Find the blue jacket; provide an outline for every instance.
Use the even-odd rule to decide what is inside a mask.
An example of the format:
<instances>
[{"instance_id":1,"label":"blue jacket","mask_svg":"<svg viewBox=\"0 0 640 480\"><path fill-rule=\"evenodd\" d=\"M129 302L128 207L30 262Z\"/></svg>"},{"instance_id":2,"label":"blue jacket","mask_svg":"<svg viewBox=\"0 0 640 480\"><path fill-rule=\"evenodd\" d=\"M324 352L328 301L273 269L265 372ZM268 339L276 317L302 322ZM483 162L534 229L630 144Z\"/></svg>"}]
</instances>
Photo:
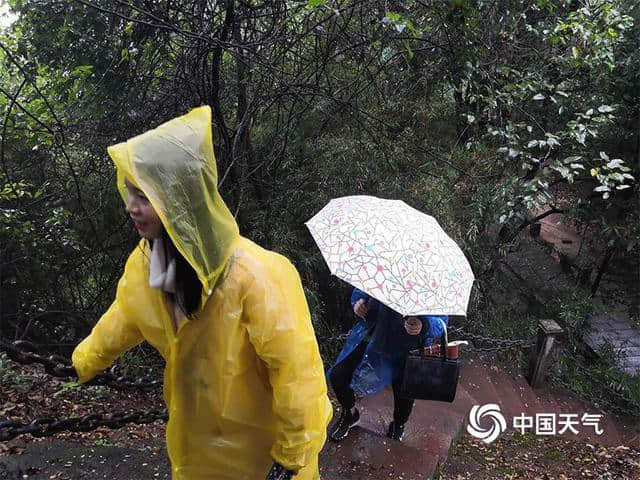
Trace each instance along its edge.
<instances>
[{"instance_id":1,"label":"blue jacket","mask_svg":"<svg viewBox=\"0 0 640 480\"><path fill-rule=\"evenodd\" d=\"M434 340L442 335L445 327L448 323L448 316L420 316L423 326L421 333L415 336L408 334L405 329L403 316L356 288L353 292L351 298L352 307L360 298L369 301L369 308L365 319L359 319L349 333L345 343L334 365L339 363L354 350L366 337L371 337L362 360L353 374L351 385L354 391L362 395L371 395L378 392L390 384L400 379L405 358L408 351L418 348L422 344L431 345Z\"/></svg>"}]
</instances>

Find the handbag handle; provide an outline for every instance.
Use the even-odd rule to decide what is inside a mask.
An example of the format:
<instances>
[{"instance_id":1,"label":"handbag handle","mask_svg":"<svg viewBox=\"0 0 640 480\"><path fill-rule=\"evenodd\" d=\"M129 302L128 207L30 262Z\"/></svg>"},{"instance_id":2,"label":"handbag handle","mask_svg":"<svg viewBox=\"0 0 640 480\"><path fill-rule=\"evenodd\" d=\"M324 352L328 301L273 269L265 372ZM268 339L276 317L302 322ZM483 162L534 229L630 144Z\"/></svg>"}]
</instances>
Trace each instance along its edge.
<instances>
[{"instance_id":1,"label":"handbag handle","mask_svg":"<svg viewBox=\"0 0 640 480\"><path fill-rule=\"evenodd\" d=\"M445 359L450 358L447 355L448 336L447 331L447 326L445 322L440 318L437 319L442 323L443 329L443 333L440 338L440 350L442 353L442 355ZM424 340L424 338L422 343L421 348L425 348Z\"/></svg>"},{"instance_id":2,"label":"handbag handle","mask_svg":"<svg viewBox=\"0 0 640 480\"><path fill-rule=\"evenodd\" d=\"M442 323L443 327L443 333L441 336L441 347L442 355L445 359L449 358L447 357L448 335L447 330L447 326L442 319L439 318L439 321Z\"/></svg>"}]
</instances>

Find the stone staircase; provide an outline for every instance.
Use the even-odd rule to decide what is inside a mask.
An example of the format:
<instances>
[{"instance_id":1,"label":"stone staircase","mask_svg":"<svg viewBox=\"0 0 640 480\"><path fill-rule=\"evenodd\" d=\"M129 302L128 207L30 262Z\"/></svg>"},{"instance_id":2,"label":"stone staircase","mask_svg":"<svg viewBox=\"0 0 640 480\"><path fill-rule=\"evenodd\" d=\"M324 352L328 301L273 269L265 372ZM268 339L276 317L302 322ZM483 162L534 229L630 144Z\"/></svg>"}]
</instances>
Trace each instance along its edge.
<instances>
[{"instance_id":1,"label":"stone staircase","mask_svg":"<svg viewBox=\"0 0 640 480\"><path fill-rule=\"evenodd\" d=\"M628 314L624 311L610 311L593 315L586 320L588 326L583 337L584 342L596 355L600 355L603 350L610 348L615 356L615 361L620 369L631 375L637 375L640 371L640 331L630 320Z\"/></svg>"},{"instance_id":2,"label":"stone staircase","mask_svg":"<svg viewBox=\"0 0 640 480\"><path fill-rule=\"evenodd\" d=\"M348 438L339 443L328 441L320 457L321 478L325 480L430 479L439 464L444 463L453 442L465 430L471 408L475 405L498 404L507 424L507 432L514 432L512 418L523 414L534 418L537 413L555 414L560 419L559 414L603 414L598 425L604 432L597 436L593 426L575 425L578 435L567 431L562 437L586 442L610 445L637 445L638 437L633 424L599 411L597 407L580 402L566 392L548 388L533 391L523 376L498 360L495 355L485 354L463 357L463 365L455 401L451 404L417 400L402 442L392 441L385 436L392 413L392 395L389 389L376 396L360 400L358 405L361 415L360 424L352 429ZM493 423L489 418L479 424L487 428Z\"/></svg>"}]
</instances>

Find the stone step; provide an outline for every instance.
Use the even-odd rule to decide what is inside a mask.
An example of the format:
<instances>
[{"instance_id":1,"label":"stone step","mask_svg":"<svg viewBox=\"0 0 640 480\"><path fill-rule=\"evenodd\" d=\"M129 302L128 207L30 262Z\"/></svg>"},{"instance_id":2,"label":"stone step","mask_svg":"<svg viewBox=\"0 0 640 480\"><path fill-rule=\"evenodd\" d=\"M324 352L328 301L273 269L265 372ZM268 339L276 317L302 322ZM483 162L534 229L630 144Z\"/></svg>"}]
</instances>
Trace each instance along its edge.
<instances>
[{"instance_id":1,"label":"stone step","mask_svg":"<svg viewBox=\"0 0 640 480\"><path fill-rule=\"evenodd\" d=\"M491 378L499 398L498 404L501 405L501 410L508 418L512 418L532 409L538 408L537 398L524 378L520 373L511 373L506 371L495 365L489 367L491 374Z\"/></svg>"},{"instance_id":2,"label":"stone step","mask_svg":"<svg viewBox=\"0 0 640 480\"><path fill-rule=\"evenodd\" d=\"M477 404L496 403L500 406L509 430L514 428L513 420L515 416L532 417L534 428L529 430L535 433L536 415L555 417L556 433L563 427L560 423L569 420L579 420L581 424L573 427L579 432L575 434L568 428L562 436L568 439L615 446L628 443L636 434L632 420L618 418L575 398L573 394L561 389L545 387L534 390L530 387L524 376L516 371L511 371L495 357L485 355L463 369L468 379L474 391L474 400ZM585 413L602 416L597 422L603 431L601 435L596 434L594 426L582 425L582 417ZM485 383L481 388L477 386L479 380ZM577 415L577 417L569 417L565 415Z\"/></svg>"},{"instance_id":3,"label":"stone step","mask_svg":"<svg viewBox=\"0 0 640 480\"><path fill-rule=\"evenodd\" d=\"M511 374L510 378L513 385L513 389L517 392L521 400L523 408L522 411L529 414L542 411L543 406L541 398L531 386L525 377L521 374Z\"/></svg>"},{"instance_id":4,"label":"stone step","mask_svg":"<svg viewBox=\"0 0 640 480\"><path fill-rule=\"evenodd\" d=\"M335 480L396 479L431 479L438 463L438 458L419 449L414 448L403 442L394 441L360 426L355 426L346 439L338 443L328 441L320 456L320 472L322 480Z\"/></svg>"},{"instance_id":5,"label":"stone step","mask_svg":"<svg viewBox=\"0 0 640 480\"><path fill-rule=\"evenodd\" d=\"M409 420L405 426L405 433L402 443L407 446L423 451L437 461L445 459L452 442L464 426L466 417L473 404L473 400L465 390L459 386L453 403L420 400L416 400ZM386 435L387 429L393 415L393 395L389 388L375 396L362 398L357 404L361 415L360 427L365 429L382 437Z\"/></svg>"},{"instance_id":6,"label":"stone step","mask_svg":"<svg viewBox=\"0 0 640 480\"><path fill-rule=\"evenodd\" d=\"M628 356L619 360L619 367L626 373L632 375L636 375L640 374L640 356Z\"/></svg>"},{"instance_id":7,"label":"stone step","mask_svg":"<svg viewBox=\"0 0 640 480\"><path fill-rule=\"evenodd\" d=\"M499 405L501 411L506 418L510 418L521 413L531 406L536 405L537 399L520 373L511 373L500 364L495 355L485 355L471 357L463 366L461 376L461 383L472 397L475 405L482 405L490 403Z\"/></svg>"},{"instance_id":8,"label":"stone step","mask_svg":"<svg viewBox=\"0 0 640 480\"><path fill-rule=\"evenodd\" d=\"M626 445L638 447L640 443L634 422L630 419L620 419L599 408L576 399L570 392L556 388L544 387L533 390L519 371L507 365L493 354L476 354L463 358L457 393L453 403L416 400L412 414L405 428L405 435L401 443L386 438L386 432L393 413L393 397L390 388L375 396L358 400L361 419L359 426L353 428L346 440L339 443L328 441L320 457L321 474L324 480L397 479L431 479L438 465L444 463L452 443L465 428L472 406L490 403L498 404L505 419L508 431L515 431L513 420L516 416L531 418L532 426L526 432L535 434L536 415L555 418L555 430L547 433L557 435L567 418L560 415L575 415L571 420L579 422L573 425L578 435L568 429L561 436L568 439L615 446ZM584 413L603 416L595 421L604 432L598 436L593 425L589 426L583 420Z\"/></svg>"},{"instance_id":9,"label":"stone step","mask_svg":"<svg viewBox=\"0 0 640 480\"><path fill-rule=\"evenodd\" d=\"M417 401L411 418L406 426L404 443L434 456L441 464L447 458L450 447L466 424L466 420L469 412L474 403L473 399L462 386L457 388L456 397L452 403L429 401Z\"/></svg>"},{"instance_id":10,"label":"stone step","mask_svg":"<svg viewBox=\"0 0 640 480\"><path fill-rule=\"evenodd\" d=\"M635 347L640 348L640 332L636 329L630 329L609 331L605 332L591 329L586 331L583 337L584 340L592 349L597 350L608 344L611 345L614 350L617 348L630 348Z\"/></svg>"},{"instance_id":11,"label":"stone step","mask_svg":"<svg viewBox=\"0 0 640 480\"><path fill-rule=\"evenodd\" d=\"M538 417L551 416L556 425L554 430L557 435L571 440L615 446L629 443L637 434L632 419L622 419L612 415L596 406L578 400L572 393L562 389L545 387L534 390L530 388L522 376L511 377L511 384L505 380L509 377L504 375L494 377L502 380L501 384L496 384L496 390L499 395L509 394L518 388L522 390L522 400L520 412L513 413L514 409L509 407L502 409L507 421L508 429L514 429L513 415L531 417L534 427L526 431L534 433ZM586 425L582 420L584 414L597 415L603 415L596 421L604 432L600 435L596 434L595 427ZM566 429L562 436L558 433L569 419L580 422L573 427L579 434L573 433L572 429Z\"/></svg>"},{"instance_id":12,"label":"stone step","mask_svg":"<svg viewBox=\"0 0 640 480\"><path fill-rule=\"evenodd\" d=\"M611 348L616 358L616 362L620 369L632 375L637 374L640 370L640 331L626 316L613 311L590 316L587 320L590 327L583 336L584 341L594 353L599 355L605 348Z\"/></svg>"},{"instance_id":13,"label":"stone step","mask_svg":"<svg viewBox=\"0 0 640 480\"><path fill-rule=\"evenodd\" d=\"M496 403L500 400L494 385L491 380L491 373L488 371L489 365L484 356L482 357L474 357L466 359L461 371L460 384L473 399L475 404Z\"/></svg>"}]
</instances>

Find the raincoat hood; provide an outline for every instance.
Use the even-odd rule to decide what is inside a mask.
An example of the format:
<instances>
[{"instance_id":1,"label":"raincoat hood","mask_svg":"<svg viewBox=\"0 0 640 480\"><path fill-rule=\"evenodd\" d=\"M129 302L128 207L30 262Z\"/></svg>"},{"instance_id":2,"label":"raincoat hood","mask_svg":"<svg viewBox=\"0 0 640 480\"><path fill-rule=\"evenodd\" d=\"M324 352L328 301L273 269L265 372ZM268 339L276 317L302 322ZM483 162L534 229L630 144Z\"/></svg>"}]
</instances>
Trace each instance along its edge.
<instances>
[{"instance_id":1,"label":"raincoat hood","mask_svg":"<svg viewBox=\"0 0 640 480\"><path fill-rule=\"evenodd\" d=\"M217 186L218 178L213 147L210 106L204 106L195 109L183 116L176 118L140 135L108 148L108 152L116 165L118 190L126 204L128 195L125 185L126 178L144 193L160 218L167 233L177 249L194 269L203 286L203 297L210 295L227 262L231 255L239 235L238 227L233 216L219 194Z\"/></svg>"}]
</instances>

